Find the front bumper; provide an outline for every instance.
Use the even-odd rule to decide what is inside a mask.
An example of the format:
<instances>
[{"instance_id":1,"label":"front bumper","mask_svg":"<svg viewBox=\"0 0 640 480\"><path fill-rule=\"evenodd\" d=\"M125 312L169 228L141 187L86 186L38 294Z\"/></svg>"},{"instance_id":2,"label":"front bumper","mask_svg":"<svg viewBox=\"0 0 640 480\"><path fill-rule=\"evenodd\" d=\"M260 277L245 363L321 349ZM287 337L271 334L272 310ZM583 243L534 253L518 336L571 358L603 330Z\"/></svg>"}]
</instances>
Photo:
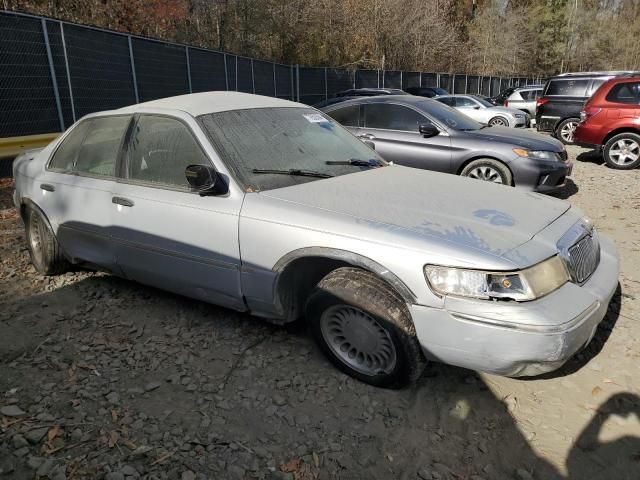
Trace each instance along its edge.
<instances>
[{"instance_id":1,"label":"front bumper","mask_svg":"<svg viewBox=\"0 0 640 480\"><path fill-rule=\"evenodd\" d=\"M558 189L564 186L566 182L566 178L570 176L574 165L570 162L550 161L543 161L528 159L519 157L512 161L509 165L513 173L514 183L517 188L522 188L542 193L547 193Z\"/></svg>"},{"instance_id":2,"label":"front bumper","mask_svg":"<svg viewBox=\"0 0 640 480\"><path fill-rule=\"evenodd\" d=\"M601 258L599 266L587 282L582 285L568 283L551 294L532 302L496 302L448 297L443 308L433 308L420 305L411 305L410 309L418 339L426 356L431 359L471 369L507 376L529 376L542 374L557 369L576 353L588 344L606 313L610 301L618 285L619 261L613 241L601 236Z\"/></svg>"}]
</instances>

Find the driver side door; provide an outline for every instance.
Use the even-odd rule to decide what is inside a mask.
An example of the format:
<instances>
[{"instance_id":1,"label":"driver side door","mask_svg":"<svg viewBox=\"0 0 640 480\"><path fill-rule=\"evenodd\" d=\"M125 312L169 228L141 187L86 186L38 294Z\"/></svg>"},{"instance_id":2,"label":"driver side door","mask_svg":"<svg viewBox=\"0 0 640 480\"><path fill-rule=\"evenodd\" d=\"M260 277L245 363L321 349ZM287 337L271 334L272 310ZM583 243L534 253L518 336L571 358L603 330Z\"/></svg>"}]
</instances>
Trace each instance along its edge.
<instances>
[{"instance_id":1,"label":"driver side door","mask_svg":"<svg viewBox=\"0 0 640 480\"><path fill-rule=\"evenodd\" d=\"M187 123L179 118L157 114L141 114L136 119L126 143L123 165L122 180L115 186L111 200L114 223L112 234L116 247L116 261L127 277L140 282L209 302L240 310L245 309L240 287L240 262L238 232L238 221L242 197L229 194L218 196L201 196L189 188L185 173L186 165L214 165L202 147L199 138Z\"/></svg>"}]
</instances>

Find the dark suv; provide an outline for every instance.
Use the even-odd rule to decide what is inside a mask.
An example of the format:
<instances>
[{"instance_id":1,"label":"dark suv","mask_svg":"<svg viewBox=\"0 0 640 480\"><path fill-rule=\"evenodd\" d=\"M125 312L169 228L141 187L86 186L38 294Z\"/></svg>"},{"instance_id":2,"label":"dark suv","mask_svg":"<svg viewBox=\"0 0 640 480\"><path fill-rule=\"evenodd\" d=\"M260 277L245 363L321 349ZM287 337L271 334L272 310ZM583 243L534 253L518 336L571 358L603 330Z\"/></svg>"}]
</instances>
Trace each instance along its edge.
<instances>
[{"instance_id":1,"label":"dark suv","mask_svg":"<svg viewBox=\"0 0 640 480\"><path fill-rule=\"evenodd\" d=\"M537 100L536 113L536 126L538 131L550 132L565 144L573 144L573 138L574 132L580 120L580 113L587 99L606 81L614 77L633 74L634 72L610 71L606 72L596 72L566 73L550 78L545 85L541 97Z\"/></svg>"}]
</instances>

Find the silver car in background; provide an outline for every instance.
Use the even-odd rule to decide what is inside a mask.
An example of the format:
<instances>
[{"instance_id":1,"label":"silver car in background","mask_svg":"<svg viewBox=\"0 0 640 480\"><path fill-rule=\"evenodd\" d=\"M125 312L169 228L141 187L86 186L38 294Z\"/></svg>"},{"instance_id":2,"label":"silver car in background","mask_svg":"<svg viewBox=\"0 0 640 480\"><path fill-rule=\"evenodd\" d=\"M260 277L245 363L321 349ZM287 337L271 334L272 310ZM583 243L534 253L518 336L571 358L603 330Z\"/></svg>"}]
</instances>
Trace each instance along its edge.
<instances>
[{"instance_id":1,"label":"silver car in background","mask_svg":"<svg viewBox=\"0 0 640 480\"><path fill-rule=\"evenodd\" d=\"M535 119L536 107L536 102L542 94L542 87L522 87L517 89L506 98L504 106L514 109L520 110L528 114L531 118Z\"/></svg>"},{"instance_id":2,"label":"silver car in background","mask_svg":"<svg viewBox=\"0 0 640 480\"><path fill-rule=\"evenodd\" d=\"M517 109L494 105L480 96L474 95L445 95L436 97L434 99L458 110L478 122L492 126L503 126L517 128L525 128L529 126L530 122L530 116Z\"/></svg>"},{"instance_id":3,"label":"silver car in background","mask_svg":"<svg viewBox=\"0 0 640 480\"><path fill-rule=\"evenodd\" d=\"M598 234L581 212L564 201L451 175L387 164L372 150L325 114L304 105L278 99L232 92L209 92L163 99L86 116L45 149L25 154L14 161L15 203L24 222L31 259L38 273L59 274L74 264L110 271L114 274L214 304L260 316L281 324L305 317L320 348L342 371L373 385L398 388L420 375L426 358L503 375L534 375L553 370L590 342L618 283L618 259L613 242Z\"/></svg>"}]
</instances>

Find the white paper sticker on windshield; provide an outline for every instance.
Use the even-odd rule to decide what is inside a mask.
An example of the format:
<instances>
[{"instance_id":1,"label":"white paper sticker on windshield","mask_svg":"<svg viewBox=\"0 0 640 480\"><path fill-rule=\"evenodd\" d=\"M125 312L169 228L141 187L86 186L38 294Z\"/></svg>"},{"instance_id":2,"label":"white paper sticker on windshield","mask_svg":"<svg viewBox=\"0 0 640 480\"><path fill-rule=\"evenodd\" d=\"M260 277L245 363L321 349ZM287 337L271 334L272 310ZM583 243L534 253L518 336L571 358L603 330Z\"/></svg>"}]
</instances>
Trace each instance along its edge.
<instances>
[{"instance_id":1,"label":"white paper sticker on windshield","mask_svg":"<svg viewBox=\"0 0 640 480\"><path fill-rule=\"evenodd\" d=\"M313 113L311 114L303 114L304 118L308 121L312 123L319 123L328 122L328 120L320 114Z\"/></svg>"}]
</instances>

